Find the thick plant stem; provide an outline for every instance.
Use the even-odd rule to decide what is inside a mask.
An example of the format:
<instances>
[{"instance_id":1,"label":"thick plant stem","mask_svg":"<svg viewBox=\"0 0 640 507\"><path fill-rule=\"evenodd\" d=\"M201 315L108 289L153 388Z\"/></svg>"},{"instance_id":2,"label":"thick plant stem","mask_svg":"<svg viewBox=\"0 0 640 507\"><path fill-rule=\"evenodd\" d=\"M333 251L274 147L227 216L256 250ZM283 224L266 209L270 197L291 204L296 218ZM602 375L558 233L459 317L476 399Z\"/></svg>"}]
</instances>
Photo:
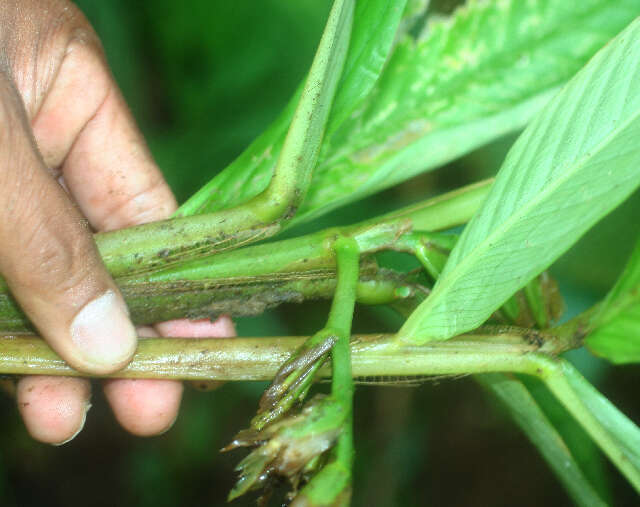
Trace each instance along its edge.
<instances>
[{"instance_id":1,"label":"thick plant stem","mask_svg":"<svg viewBox=\"0 0 640 507\"><path fill-rule=\"evenodd\" d=\"M96 235L99 250L110 272L116 276L132 273L144 273L163 265L173 264L187 257L195 257L233 248L271 236L278 232L284 223L292 218L307 192L322 140L326 123L347 53L353 17L354 0L336 0L331 12L269 185L263 192L238 207L206 215L179 218Z\"/></svg>"},{"instance_id":2,"label":"thick plant stem","mask_svg":"<svg viewBox=\"0 0 640 507\"><path fill-rule=\"evenodd\" d=\"M355 335L351 342L353 377L381 377L388 378L421 375L453 375L492 372L516 372L536 374L537 364L534 360L539 347L526 341L521 334L481 335L466 335L444 342L436 342L414 347L399 348L392 342L393 335ZM237 381L246 380L271 380L284 361L306 341L307 337L268 337L270 338L194 339L160 338L149 339L141 338L134 358L127 367L111 376L117 378L140 378ZM69 367L41 338L33 336L0 337L0 374L31 374L77 376L87 376ZM331 372L327 366L319 370L319 376L329 376Z\"/></svg>"},{"instance_id":3,"label":"thick plant stem","mask_svg":"<svg viewBox=\"0 0 640 507\"><path fill-rule=\"evenodd\" d=\"M431 199L414 204L374 219L378 222L395 220L405 218L411 218L415 230L434 231L448 229L468 222L483 202L487 195L495 179L491 178L468 185L435 197Z\"/></svg>"},{"instance_id":4,"label":"thick plant stem","mask_svg":"<svg viewBox=\"0 0 640 507\"><path fill-rule=\"evenodd\" d=\"M353 337L351 345L351 373L354 378L365 377L369 383L378 378L387 385L397 377L403 379L408 376L451 375L502 372L523 373L539 377L636 488L640 492L640 466L630 457L640 442L626 441L631 431L624 432L625 426L636 428L567 363L547 354L545 348L529 341L520 333L464 335L444 342L433 342L418 346L397 347L393 335L362 335ZM108 376L114 378L147 378L201 380L267 380L273 378L279 367L307 338L282 337L278 338L188 339L161 338L140 340L137 352L132 361L124 370ZM0 374L86 376L71 368L50 349L42 339L33 336L5 337L0 338ZM600 409L616 413L616 427L611 426L611 418L602 421L599 416ZM331 376L331 369L325 366L318 371L318 376ZM554 343L548 352L559 353L558 345Z\"/></svg>"},{"instance_id":5,"label":"thick plant stem","mask_svg":"<svg viewBox=\"0 0 640 507\"><path fill-rule=\"evenodd\" d=\"M296 238L243 248L196 259L183 261L178 265L156 270L139 279L154 281L225 278L237 276L254 276L276 273L302 271L313 269L335 269L334 241L341 236L349 236L357 241L361 254L387 249L405 249L402 244L402 234L414 231L440 231L466 223L475 213L490 189L492 180L484 180L426 200L402 209L349 226L331 228Z\"/></svg>"},{"instance_id":6,"label":"thick plant stem","mask_svg":"<svg viewBox=\"0 0 640 507\"><path fill-rule=\"evenodd\" d=\"M198 318L215 316L224 313L235 315L255 315L281 302L332 296L335 285L335 255L332 245L339 236L349 236L355 238L362 254L387 249L400 250L420 254L415 248L424 248L425 242L436 244L439 238L430 233L417 234L410 231L426 228L440 230L467 222L488 191L491 181L477 183L365 222L345 227L333 228L296 238L248 247L181 262L171 266L159 266L153 271L116 278L130 307L134 323L145 324L181 317ZM364 276L358 289L358 301L367 304L391 303L395 300L411 297L412 289L400 279L384 275L380 277L362 267L361 271ZM7 287L0 278L0 330L12 332L29 331L27 320L9 295Z\"/></svg>"},{"instance_id":7,"label":"thick plant stem","mask_svg":"<svg viewBox=\"0 0 640 507\"><path fill-rule=\"evenodd\" d=\"M148 325L158 322L186 317L192 319L209 318L213 319L222 314L227 314L233 317L256 315L284 303L299 303L310 300L329 299L333 296L336 284L335 270L327 269L231 278L191 280L187 278L163 281L135 281L120 283L120 288L129 308L132 321L137 325ZM357 288L357 301L364 304L386 304L422 297L427 288L417 283L409 276L380 268L370 259L362 268ZM9 295L0 293L0 328L5 332L27 332L31 330L28 319Z\"/></svg>"}]
</instances>

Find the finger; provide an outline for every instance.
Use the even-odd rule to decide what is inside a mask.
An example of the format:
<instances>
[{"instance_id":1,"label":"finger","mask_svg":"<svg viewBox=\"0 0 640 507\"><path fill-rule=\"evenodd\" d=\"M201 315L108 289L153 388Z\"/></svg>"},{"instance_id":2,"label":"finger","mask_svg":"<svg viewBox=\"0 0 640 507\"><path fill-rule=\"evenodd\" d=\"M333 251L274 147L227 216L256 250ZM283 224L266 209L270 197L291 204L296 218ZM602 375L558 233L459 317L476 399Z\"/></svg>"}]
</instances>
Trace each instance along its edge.
<instances>
[{"instance_id":1,"label":"finger","mask_svg":"<svg viewBox=\"0 0 640 507\"><path fill-rule=\"evenodd\" d=\"M30 435L35 439L45 443L61 445L70 441L81 431L84 425L86 414L90 407L90 383L84 379L64 377L32 376L23 378L18 382L16 391L18 407Z\"/></svg>"},{"instance_id":2,"label":"finger","mask_svg":"<svg viewBox=\"0 0 640 507\"><path fill-rule=\"evenodd\" d=\"M175 199L154 162L109 71L96 39L90 38L70 40L57 76L32 122L34 136L48 166L53 167L61 166L66 185L86 217L96 230L110 230L161 219L168 217L176 208Z\"/></svg>"},{"instance_id":3,"label":"finger","mask_svg":"<svg viewBox=\"0 0 640 507\"><path fill-rule=\"evenodd\" d=\"M5 74L0 73L0 205L4 218L0 223L0 270L14 296L41 334L63 359L79 370L100 374L112 372L124 366L133 355L136 344L135 330L130 322L125 304L117 288L105 270L85 221L64 191L46 170L33 142L22 105L10 80Z\"/></svg>"},{"instance_id":4,"label":"finger","mask_svg":"<svg viewBox=\"0 0 640 507\"><path fill-rule=\"evenodd\" d=\"M36 139L50 166L61 166L65 184L94 227L99 230L107 230L165 218L176 208L175 200L154 163L109 73L95 44L72 42L62 62L58 76L32 123ZM177 417L183 386L177 381L115 380L105 382L105 393L119 422L132 433L139 435L154 435L166 431Z\"/></svg>"},{"instance_id":5,"label":"finger","mask_svg":"<svg viewBox=\"0 0 640 507\"><path fill-rule=\"evenodd\" d=\"M104 387L104 391L117 420L122 427L131 433L138 436L150 436L159 435L167 431L173 425L179 410L183 388L182 382L169 380L135 379L106 380Z\"/></svg>"},{"instance_id":6,"label":"finger","mask_svg":"<svg viewBox=\"0 0 640 507\"><path fill-rule=\"evenodd\" d=\"M105 381L104 391L118 422L128 431L139 436L150 436L162 434L172 426L177 416L179 410L183 388L182 382L169 380L131 379L116 379ZM159 336L151 327L139 328L139 335L148 337Z\"/></svg>"},{"instance_id":7,"label":"finger","mask_svg":"<svg viewBox=\"0 0 640 507\"><path fill-rule=\"evenodd\" d=\"M214 321L207 319L192 320L182 319L168 321L156 324L155 327L162 336L181 338L199 338L218 337L223 338L228 337L232 337L236 335L235 327L231 319L228 315L223 315Z\"/></svg>"}]
</instances>

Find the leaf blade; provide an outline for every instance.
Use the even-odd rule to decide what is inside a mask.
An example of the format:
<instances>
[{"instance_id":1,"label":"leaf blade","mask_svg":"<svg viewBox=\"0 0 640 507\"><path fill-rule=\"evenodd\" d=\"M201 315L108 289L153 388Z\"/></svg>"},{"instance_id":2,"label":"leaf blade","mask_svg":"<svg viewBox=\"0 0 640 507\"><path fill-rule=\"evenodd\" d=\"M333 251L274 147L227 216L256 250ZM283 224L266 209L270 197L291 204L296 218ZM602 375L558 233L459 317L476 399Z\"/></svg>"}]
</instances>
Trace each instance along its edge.
<instances>
[{"instance_id":1,"label":"leaf blade","mask_svg":"<svg viewBox=\"0 0 640 507\"><path fill-rule=\"evenodd\" d=\"M640 240L638 240L635 247L625 268L618 280L605 299L602 307L595 319L594 331L585 338L585 345L595 354L605 358L616 364L636 363L640 361Z\"/></svg>"},{"instance_id":2,"label":"leaf blade","mask_svg":"<svg viewBox=\"0 0 640 507\"><path fill-rule=\"evenodd\" d=\"M578 461L561 435L548 418L539 402L519 379L502 374L483 374L475 377L480 383L484 387L498 399L507 409L514 421L537 448L576 504L583 506L602 506L607 505L599 495L593 485L588 479Z\"/></svg>"},{"instance_id":3,"label":"leaf blade","mask_svg":"<svg viewBox=\"0 0 640 507\"><path fill-rule=\"evenodd\" d=\"M553 95L596 51L640 13L638 3L593 1L571 2L550 0L539 2L470 2L448 19L429 26L424 39L415 40L406 38L398 44L376 87L366 102L325 145L308 195L292 225L309 220L330 210L376 192L446 163L497 137L525 126L533 116Z\"/></svg>"},{"instance_id":4,"label":"leaf blade","mask_svg":"<svg viewBox=\"0 0 640 507\"><path fill-rule=\"evenodd\" d=\"M513 293L546 268L596 222L626 198L640 183L640 174L636 169L640 156L640 147L634 141L640 134L640 24L640 17L594 57L591 61L548 105L519 138L509 153L492 189L482 207L466 228L433 292L408 320L399 333L399 340L415 343L445 339L478 326ZM610 166L617 163L615 176Z\"/></svg>"},{"instance_id":5,"label":"leaf blade","mask_svg":"<svg viewBox=\"0 0 640 507\"><path fill-rule=\"evenodd\" d=\"M552 0L533 2L508 1L504 2L474 2L450 19L429 26L426 35L418 40L406 38L397 43L390 57L386 57L393 45L388 33L373 46L385 59L369 54L383 69L363 103L338 127L330 117L330 134L326 137L308 194L290 226L310 220L332 210L446 163L506 133L522 128L564 82L579 69L592 54L640 12L636 0L586 0L579 2ZM178 216L210 212L240 204L263 190L269 182L292 113L287 111L234 162L179 209ZM458 66L468 58L469 49L483 45L493 50L477 65ZM363 21L359 13L370 2L358 2L354 26L354 42L357 33L379 23L373 18ZM376 121L395 100L405 111L388 124ZM413 78L426 73L432 76L412 92ZM385 13L385 5L398 3L375 0L378 7L370 7L372 12ZM382 24L390 30L398 18L388 16ZM350 51L344 72L356 59ZM361 124L358 119L364 115L370 119ZM453 108L442 107L447 103L458 104ZM448 92L452 87L458 90L452 95Z\"/></svg>"}]
</instances>

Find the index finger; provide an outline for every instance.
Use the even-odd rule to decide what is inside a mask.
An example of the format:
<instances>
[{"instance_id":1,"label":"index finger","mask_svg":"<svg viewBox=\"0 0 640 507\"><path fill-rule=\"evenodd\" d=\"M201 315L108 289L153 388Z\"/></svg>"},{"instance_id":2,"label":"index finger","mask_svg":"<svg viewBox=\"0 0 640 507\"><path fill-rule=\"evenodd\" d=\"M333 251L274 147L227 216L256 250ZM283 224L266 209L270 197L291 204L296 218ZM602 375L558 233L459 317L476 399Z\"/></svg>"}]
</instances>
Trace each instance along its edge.
<instances>
[{"instance_id":1,"label":"index finger","mask_svg":"<svg viewBox=\"0 0 640 507\"><path fill-rule=\"evenodd\" d=\"M82 211L95 229L105 231L166 218L176 209L176 202L160 171L157 167L108 68L99 46L92 38L77 38L70 41L56 78L32 121L32 128L39 148L50 167L60 167L67 187Z\"/></svg>"}]
</instances>

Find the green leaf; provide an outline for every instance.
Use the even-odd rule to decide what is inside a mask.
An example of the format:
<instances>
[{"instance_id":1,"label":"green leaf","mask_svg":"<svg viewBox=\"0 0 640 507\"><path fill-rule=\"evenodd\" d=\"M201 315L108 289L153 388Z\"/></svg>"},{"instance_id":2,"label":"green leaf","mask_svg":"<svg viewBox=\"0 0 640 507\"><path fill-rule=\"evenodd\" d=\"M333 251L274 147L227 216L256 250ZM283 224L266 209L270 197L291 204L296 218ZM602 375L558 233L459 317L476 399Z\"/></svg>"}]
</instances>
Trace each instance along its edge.
<instances>
[{"instance_id":1,"label":"green leaf","mask_svg":"<svg viewBox=\"0 0 640 507\"><path fill-rule=\"evenodd\" d=\"M640 85L640 17L596 55L545 108L519 138L510 151L486 200L465 229L432 293L411 316L399 332L399 340L415 343L446 339L479 326L516 291L547 267L573 244L594 224L629 196L640 183Z\"/></svg>"},{"instance_id":2,"label":"green leaf","mask_svg":"<svg viewBox=\"0 0 640 507\"><path fill-rule=\"evenodd\" d=\"M354 16L354 25L345 68L336 95L327 129L327 137L331 136L363 101L367 96L374 86L385 64L401 19L406 0L396 0L392 2L376 0L364 2L358 2Z\"/></svg>"},{"instance_id":3,"label":"green leaf","mask_svg":"<svg viewBox=\"0 0 640 507\"><path fill-rule=\"evenodd\" d=\"M418 40L406 35L393 46L393 34L399 22L397 12L385 9L389 1L358 2L354 24L353 41L364 31L370 36L375 35L372 26L387 26L375 40L364 46L360 61L350 51L344 75L352 75L349 65L367 61L369 79L361 83L354 79L353 90L340 93L355 95L359 101L366 91L366 96L355 110L351 104L348 115L335 108L330 119L330 135L326 136L309 192L291 225L305 221L448 162L506 133L523 127L565 82L605 43L640 13L640 7L635 0L589 0L569 2L565 0L481 2L471 2L450 18L430 24ZM212 181L197 206L189 200L181 210L182 214L198 213L233 206L245 201L266 187L281 145L278 134L286 129L286 113L235 162ZM410 23L415 16L409 8L402 23ZM334 124L333 115L338 115L340 121ZM344 104L338 95L336 103ZM364 93L356 94L359 86Z\"/></svg>"},{"instance_id":4,"label":"green leaf","mask_svg":"<svg viewBox=\"0 0 640 507\"><path fill-rule=\"evenodd\" d=\"M595 320L594 326L595 330L586 338L585 343L594 354L601 356L617 364L640 362L640 240L639 240L623 272L615 285L607 296Z\"/></svg>"},{"instance_id":5,"label":"green leaf","mask_svg":"<svg viewBox=\"0 0 640 507\"><path fill-rule=\"evenodd\" d=\"M588 478L584 470L592 464L575 454L575 449L569 447L567 442L550 421L539 401L534 397L529 389L518 379L504 374L481 374L475 377L483 386L500 400L516 423L538 449L574 501L581 506L602 506L607 505ZM567 413L568 423L575 429L582 430Z\"/></svg>"}]
</instances>

